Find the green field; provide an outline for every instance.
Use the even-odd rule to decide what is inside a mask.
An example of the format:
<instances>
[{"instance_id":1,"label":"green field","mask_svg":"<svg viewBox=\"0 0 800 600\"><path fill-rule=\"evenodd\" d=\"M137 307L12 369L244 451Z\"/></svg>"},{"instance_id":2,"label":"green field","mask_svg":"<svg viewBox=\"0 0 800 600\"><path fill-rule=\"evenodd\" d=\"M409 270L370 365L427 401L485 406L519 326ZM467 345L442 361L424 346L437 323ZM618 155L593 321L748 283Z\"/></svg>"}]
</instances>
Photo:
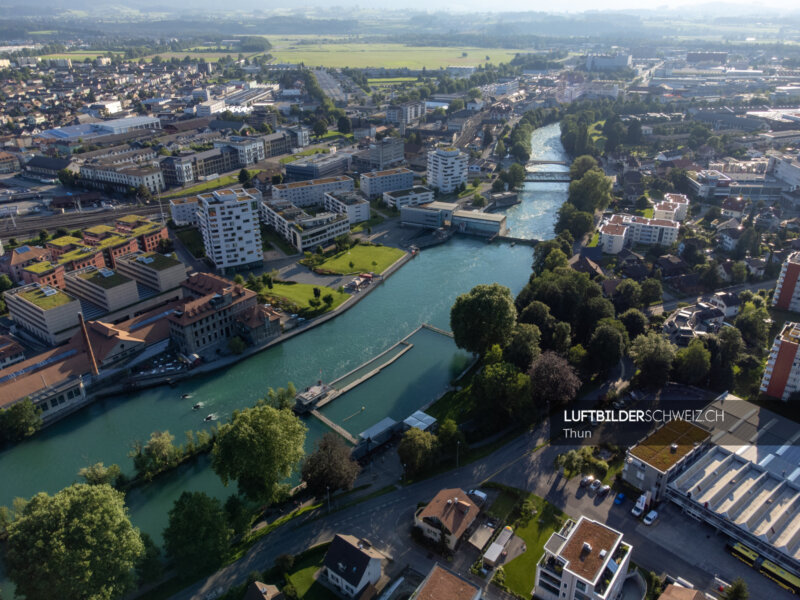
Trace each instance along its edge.
<instances>
[{"instance_id":1,"label":"green field","mask_svg":"<svg viewBox=\"0 0 800 600\"><path fill-rule=\"evenodd\" d=\"M331 310L337 307L350 297L347 293L341 292L322 286L315 286L310 284L292 283L284 283L274 282L272 290L266 287L261 290L264 295L276 298L286 300L295 304L301 308L305 308L309 307L309 300L315 297L313 291L315 287L319 288L321 292L320 297L327 295L328 293L332 294L334 299Z\"/></svg>"},{"instance_id":2,"label":"green field","mask_svg":"<svg viewBox=\"0 0 800 600\"><path fill-rule=\"evenodd\" d=\"M346 274L366 272L382 273L406 253L402 250L385 246L374 246L356 245L349 250L329 258L319 265L319 269L333 273Z\"/></svg>"},{"instance_id":3,"label":"green field","mask_svg":"<svg viewBox=\"0 0 800 600\"><path fill-rule=\"evenodd\" d=\"M300 560L293 565L292 571L288 576L289 582L295 587L299 600L335 600L337 596L315 580L314 575L322 566L329 545L325 544L305 552Z\"/></svg>"},{"instance_id":4,"label":"green field","mask_svg":"<svg viewBox=\"0 0 800 600\"><path fill-rule=\"evenodd\" d=\"M509 62L516 54L516 50L478 48L472 47L445 47L407 46L402 44L384 43L321 43L317 44L300 44L293 46L274 47L270 52L279 63L302 63L308 66L365 68L372 67L403 68L401 67L435 69L454 65L475 66L488 62L496 64Z\"/></svg>"},{"instance_id":5,"label":"green field","mask_svg":"<svg viewBox=\"0 0 800 600\"><path fill-rule=\"evenodd\" d=\"M239 184L238 174L216 178L185 189L161 196L162 199L166 199L184 197L195 195L210 190ZM253 175L257 174L261 170L250 170L249 172Z\"/></svg>"},{"instance_id":6,"label":"green field","mask_svg":"<svg viewBox=\"0 0 800 600\"><path fill-rule=\"evenodd\" d=\"M534 586L536 574L536 565L542 556L545 543L553 532L560 530L565 516L560 510L540 497L530 494L528 498L536 512L526 521L522 520L515 529L514 533L525 541L526 551L503 567L505 572L505 583L515 594L528 598Z\"/></svg>"},{"instance_id":7,"label":"green field","mask_svg":"<svg viewBox=\"0 0 800 600\"><path fill-rule=\"evenodd\" d=\"M367 82L371 85L392 84L412 82L418 81L416 77L392 77L390 78L369 78Z\"/></svg>"},{"instance_id":8,"label":"green field","mask_svg":"<svg viewBox=\"0 0 800 600\"><path fill-rule=\"evenodd\" d=\"M44 55L39 58L46 60L69 59L76 61L83 61L87 58L94 60L105 55L105 51L85 51L79 52L77 51L73 52L69 51L64 53Z\"/></svg>"}]
</instances>

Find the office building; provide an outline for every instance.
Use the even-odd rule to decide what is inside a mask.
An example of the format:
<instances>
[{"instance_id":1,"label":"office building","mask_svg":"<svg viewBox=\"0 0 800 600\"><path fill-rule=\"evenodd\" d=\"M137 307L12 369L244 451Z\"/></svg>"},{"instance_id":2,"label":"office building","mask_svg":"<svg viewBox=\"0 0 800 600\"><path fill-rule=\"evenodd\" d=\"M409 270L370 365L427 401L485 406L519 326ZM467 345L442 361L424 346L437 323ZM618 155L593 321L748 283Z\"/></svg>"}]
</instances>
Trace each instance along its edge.
<instances>
[{"instance_id":1,"label":"office building","mask_svg":"<svg viewBox=\"0 0 800 600\"><path fill-rule=\"evenodd\" d=\"M361 222L366 221L370 219L370 203L358 192L352 192L334 192L326 193L324 199L324 208L332 213L343 214L347 216L351 225Z\"/></svg>"},{"instance_id":2,"label":"office building","mask_svg":"<svg viewBox=\"0 0 800 600\"><path fill-rule=\"evenodd\" d=\"M308 214L288 200L274 200L261 202L261 220L274 229L300 252L312 249L320 245L325 245L331 242L341 235L349 233L350 229L350 221L347 215L330 212L321 212L314 216Z\"/></svg>"},{"instance_id":3,"label":"office building","mask_svg":"<svg viewBox=\"0 0 800 600\"><path fill-rule=\"evenodd\" d=\"M583 516L576 522L568 519L559 532L551 534L544 548L544 553L536 567L534 596L542 600L604 600L617 598L621 592L631 560L632 546L624 542L621 532Z\"/></svg>"},{"instance_id":4,"label":"office building","mask_svg":"<svg viewBox=\"0 0 800 600\"><path fill-rule=\"evenodd\" d=\"M197 207L198 209L198 198L194 196L192 197L170 199L170 215L172 220L177 226L198 225Z\"/></svg>"},{"instance_id":5,"label":"office building","mask_svg":"<svg viewBox=\"0 0 800 600\"><path fill-rule=\"evenodd\" d=\"M414 186L413 188L394 191L388 191L383 193L383 200L386 205L393 208L399 209L405 206L416 206L428 203L434 201L434 194L432 190L422 186Z\"/></svg>"},{"instance_id":6,"label":"office building","mask_svg":"<svg viewBox=\"0 0 800 600\"><path fill-rule=\"evenodd\" d=\"M65 277L65 290L75 298L87 300L105 312L114 312L137 303L140 299L136 281L105 267L98 269L94 265L80 270L69 272Z\"/></svg>"},{"instance_id":7,"label":"office building","mask_svg":"<svg viewBox=\"0 0 800 600\"><path fill-rule=\"evenodd\" d=\"M427 153L427 185L433 189L446 194L454 192L462 185L466 185L468 174L468 155L455 148L438 148Z\"/></svg>"},{"instance_id":8,"label":"office building","mask_svg":"<svg viewBox=\"0 0 800 600\"><path fill-rule=\"evenodd\" d=\"M162 171L158 166L138 165L118 165L103 163L83 164L80 168L81 179L89 185L96 188L108 188L122 192L128 192L131 188L136 189L143 185L152 194L156 194L164 190L165 186Z\"/></svg>"},{"instance_id":9,"label":"office building","mask_svg":"<svg viewBox=\"0 0 800 600\"><path fill-rule=\"evenodd\" d=\"M277 184L272 187L272 196L273 200L287 201L299 207L322 206L324 201L324 194L330 192L351 191L355 190L353 179L343 175L338 176L299 182Z\"/></svg>"},{"instance_id":10,"label":"office building","mask_svg":"<svg viewBox=\"0 0 800 600\"><path fill-rule=\"evenodd\" d=\"M362 172L376 170L380 171L388 169L397 165L403 162L405 158L404 149L405 144L403 138L388 136L380 140L369 144L368 148L358 152L353 155L352 164L353 169Z\"/></svg>"},{"instance_id":11,"label":"office building","mask_svg":"<svg viewBox=\"0 0 800 600\"><path fill-rule=\"evenodd\" d=\"M388 123L400 126L401 132L407 124L408 125L418 121L425 115L425 103L422 101L412 101L401 104L389 106L386 111L386 120Z\"/></svg>"},{"instance_id":12,"label":"office building","mask_svg":"<svg viewBox=\"0 0 800 600\"><path fill-rule=\"evenodd\" d=\"M225 101L221 99L211 99L198 103L195 108L195 114L199 117L210 116L219 113L224 112L227 108Z\"/></svg>"},{"instance_id":13,"label":"office building","mask_svg":"<svg viewBox=\"0 0 800 600\"><path fill-rule=\"evenodd\" d=\"M237 160L237 168L244 168L265 159L265 148L264 141L260 138L233 136L223 141L214 142L214 147L217 148L225 146L231 148L236 152Z\"/></svg>"},{"instance_id":14,"label":"office building","mask_svg":"<svg viewBox=\"0 0 800 600\"><path fill-rule=\"evenodd\" d=\"M397 168L388 170L364 173L360 177L360 190L371 200L379 198L386 192L391 192L399 190L407 190L413 188L414 178L414 174L410 169L404 168Z\"/></svg>"},{"instance_id":15,"label":"office building","mask_svg":"<svg viewBox=\"0 0 800 600\"><path fill-rule=\"evenodd\" d=\"M793 392L800 391L800 356L798 356L798 348L800 348L800 323L787 322L780 333L776 336L767 361L760 388L761 392L772 397L787 401Z\"/></svg>"},{"instance_id":16,"label":"office building","mask_svg":"<svg viewBox=\"0 0 800 600\"><path fill-rule=\"evenodd\" d=\"M443 227L448 227L452 222L454 213L458 208L458 204L434 201L422 205L414 206L404 206L400 208L401 222L404 225L420 227L430 229L437 229Z\"/></svg>"},{"instance_id":17,"label":"office building","mask_svg":"<svg viewBox=\"0 0 800 600\"><path fill-rule=\"evenodd\" d=\"M261 193L254 189L224 189L198 195L198 221L203 237L206 255L213 263L215 268L224 272L241 270L261 265L263 261L262 243L258 216Z\"/></svg>"},{"instance_id":18,"label":"office building","mask_svg":"<svg viewBox=\"0 0 800 600\"><path fill-rule=\"evenodd\" d=\"M140 285L156 291L161 294L178 288L187 275L187 267L180 261L173 257L155 252L136 252L116 259L116 269L118 273L134 280Z\"/></svg>"},{"instance_id":19,"label":"office building","mask_svg":"<svg viewBox=\"0 0 800 600\"><path fill-rule=\"evenodd\" d=\"M335 153L333 154L323 154L305 159L301 159L288 163L285 167L287 181L294 182L303 181L338 176L342 175L348 171L350 167L350 156L343 153Z\"/></svg>"},{"instance_id":20,"label":"office building","mask_svg":"<svg viewBox=\"0 0 800 600\"><path fill-rule=\"evenodd\" d=\"M77 299L56 288L33 284L11 289L3 293L13 323L21 333L29 335L49 345L56 345L67 341L73 334L78 324L78 315L81 311L81 306Z\"/></svg>"}]
</instances>

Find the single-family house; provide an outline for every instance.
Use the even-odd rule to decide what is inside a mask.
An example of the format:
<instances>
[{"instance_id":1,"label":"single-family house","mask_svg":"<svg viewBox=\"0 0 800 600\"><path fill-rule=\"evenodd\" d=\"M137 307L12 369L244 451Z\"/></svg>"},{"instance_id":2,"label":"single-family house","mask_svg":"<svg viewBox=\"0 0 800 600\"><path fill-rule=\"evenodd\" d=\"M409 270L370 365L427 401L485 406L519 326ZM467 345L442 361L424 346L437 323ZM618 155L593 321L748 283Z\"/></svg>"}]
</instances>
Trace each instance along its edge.
<instances>
[{"instance_id":1,"label":"single-family house","mask_svg":"<svg viewBox=\"0 0 800 600\"><path fill-rule=\"evenodd\" d=\"M438 543L444 536L445 543L450 550L454 550L460 539L468 530L477 517L479 509L470 499L466 492L458 488L441 490L430 502L415 513L414 520L414 525L420 529L425 536Z\"/></svg>"},{"instance_id":2,"label":"single-family house","mask_svg":"<svg viewBox=\"0 0 800 600\"><path fill-rule=\"evenodd\" d=\"M323 564L323 573L328 583L346 597L351 598L359 597L368 585L376 586L382 575L382 562L384 555L373 547L367 540L348 535L337 534L328 549Z\"/></svg>"}]
</instances>

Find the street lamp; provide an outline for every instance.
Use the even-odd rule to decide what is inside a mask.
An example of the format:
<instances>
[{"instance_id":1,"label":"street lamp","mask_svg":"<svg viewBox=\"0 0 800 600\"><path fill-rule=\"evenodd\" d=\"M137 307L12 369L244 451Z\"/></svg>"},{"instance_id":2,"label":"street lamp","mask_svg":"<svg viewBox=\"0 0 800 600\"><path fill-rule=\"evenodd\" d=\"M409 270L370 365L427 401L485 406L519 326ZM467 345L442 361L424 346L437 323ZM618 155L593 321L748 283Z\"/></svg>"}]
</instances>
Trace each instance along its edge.
<instances>
[{"instance_id":1,"label":"street lamp","mask_svg":"<svg viewBox=\"0 0 800 600\"><path fill-rule=\"evenodd\" d=\"M460 441L457 441L456 463L456 468L460 467L459 466L459 457Z\"/></svg>"},{"instance_id":2,"label":"street lamp","mask_svg":"<svg viewBox=\"0 0 800 600\"><path fill-rule=\"evenodd\" d=\"M330 499L329 486L326 486L326 490L328 509L328 513L330 513Z\"/></svg>"}]
</instances>

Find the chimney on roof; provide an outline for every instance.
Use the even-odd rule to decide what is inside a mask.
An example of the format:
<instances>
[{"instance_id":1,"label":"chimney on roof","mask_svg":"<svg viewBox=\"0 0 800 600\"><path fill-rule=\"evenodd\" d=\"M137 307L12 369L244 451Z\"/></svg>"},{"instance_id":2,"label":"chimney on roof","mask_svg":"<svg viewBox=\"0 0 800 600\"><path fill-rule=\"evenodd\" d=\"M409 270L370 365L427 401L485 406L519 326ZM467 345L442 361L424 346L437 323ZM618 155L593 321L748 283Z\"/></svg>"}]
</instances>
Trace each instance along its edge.
<instances>
[{"instance_id":1,"label":"chimney on roof","mask_svg":"<svg viewBox=\"0 0 800 600\"><path fill-rule=\"evenodd\" d=\"M99 371L95 357L91 344L83 314L79 312L79 323L81 330L83 339L90 362L91 371L94 376L98 376Z\"/></svg>"},{"instance_id":2,"label":"chimney on roof","mask_svg":"<svg viewBox=\"0 0 800 600\"><path fill-rule=\"evenodd\" d=\"M585 541L584 543L583 541L582 552L585 553L590 553L592 549L592 547L590 543Z\"/></svg>"},{"instance_id":3,"label":"chimney on roof","mask_svg":"<svg viewBox=\"0 0 800 600\"><path fill-rule=\"evenodd\" d=\"M678 449L678 444L676 443L672 443L670 447L671 454L672 453L676 453Z\"/></svg>"}]
</instances>

